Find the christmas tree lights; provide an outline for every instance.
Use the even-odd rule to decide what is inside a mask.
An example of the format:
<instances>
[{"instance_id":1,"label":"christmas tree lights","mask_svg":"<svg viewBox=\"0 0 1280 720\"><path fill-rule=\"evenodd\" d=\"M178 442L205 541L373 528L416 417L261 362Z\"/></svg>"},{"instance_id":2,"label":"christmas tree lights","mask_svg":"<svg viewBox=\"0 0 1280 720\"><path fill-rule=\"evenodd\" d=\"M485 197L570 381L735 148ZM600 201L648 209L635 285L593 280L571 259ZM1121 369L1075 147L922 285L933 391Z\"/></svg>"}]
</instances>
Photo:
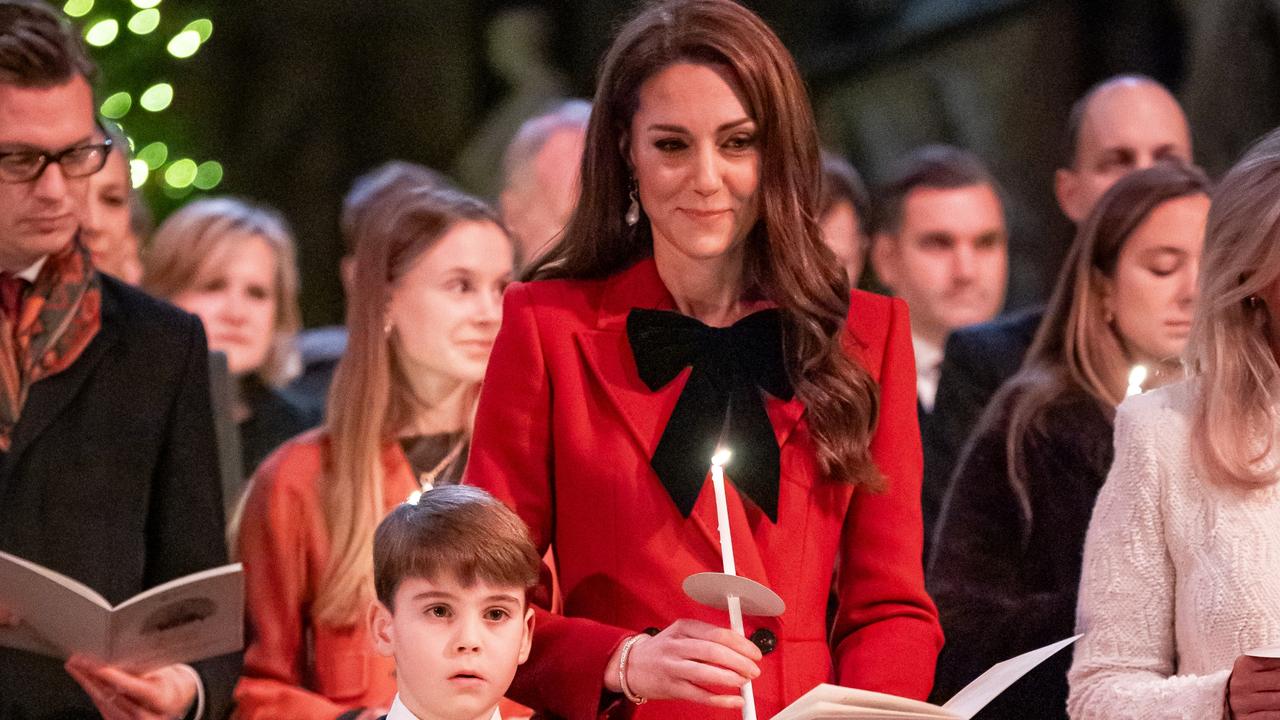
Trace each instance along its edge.
<instances>
[{"instance_id":1,"label":"christmas tree lights","mask_svg":"<svg viewBox=\"0 0 1280 720\"><path fill-rule=\"evenodd\" d=\"M201 48L214 37L214 21L202 15L198 2L165 4L160 0L65 0L62 11L82 29L84 38L101 70L99 113L121 126L135 157L130 164L131 181L153 205L171 208L194 193L214 189L223 181L224 167L215 160L201 156L183 115L182 79L184 67L198 60Z\"/></svg>"}]
</instances>

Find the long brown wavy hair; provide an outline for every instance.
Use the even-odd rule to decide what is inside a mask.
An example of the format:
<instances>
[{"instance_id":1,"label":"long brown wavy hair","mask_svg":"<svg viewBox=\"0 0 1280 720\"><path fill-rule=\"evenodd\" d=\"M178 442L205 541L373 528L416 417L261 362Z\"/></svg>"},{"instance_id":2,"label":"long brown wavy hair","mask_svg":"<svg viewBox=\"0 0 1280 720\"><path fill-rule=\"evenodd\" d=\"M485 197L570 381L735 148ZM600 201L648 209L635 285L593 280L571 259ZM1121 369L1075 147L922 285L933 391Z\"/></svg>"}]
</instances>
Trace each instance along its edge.
<instances>
[{"instance_id":1,"label":"long brown wavy hair","mask_svg":"<svg viewBox=\"0 0 1280 720\"><path fill-rule=\"evenodd\" d=\"M325 426L330 442L328 462L320 486L321 505L331 546L330 556L315 597L315 614L323 621L340 627L357 621L373 596L373 544L375 529L382 516L384 475L381 460L382 447L413 417L417 403L402 366L397 362L387 324L387 303L396 284L415 262L460 222L487 222L502 227L494 212L482 202L459 191L409 179L366 197L346 229L351 235L347 242L353 250L354 268L347 309L348 345L336 369L328 400ZM479 394L477 382L471 398Z\"/></svg>"},{"instance_id":2,"label":"long brown wavy hair","mask_svg":"<svg viewBox=\"0 0 1280 720\"><path fill-rule=\"evenodd\" d=\"M652 254L652 235L647 219L629 228L624 222L631 175L623 150L642 84L663 68L682 61L727 67L747 101L748 112L757 125L760 151L759 219L746 238L745 290L778 304L781 313L788 370L799 399L804 402L821 472L833 478L880 488L883 480L869 455L869 444L878 415L878 388L865 369L847 355L841 344L850 301L849 280L821 239L817 210L820 184L819 144L811 107L793 58L759 17L730 0L679 0L650 4L621 29L606 56L595 95L582 166L583 196L557 245L525 271L525 279L565 278L594 279L610 276Z\"/></svg>"},{"instance_id":3,"label":"long brown wavy hair","mask_svg":"<svg viewBox=\"0 0 1280 720\"><path fill-rule=\"evenodd\" d=\"M1046 408L1069 393L1082 391L1093 399L1108 420L1114 418L1115 407L1124 399L1131 362L1122 338L1106 317L1103 302L1103 278L1113 278L1119 257L1130 236L1161 204L1183 197L1208 194L1211 183L1200 169L1179 163L1169 161L1125 176L1104 194L1078 231L1041 324L1019 372L1001 390L992 407L1002 407L1013 394L1006 440L1007 472L1028 526L1032 517L1025 454L1032 434L1062 432L1062 428L1045 427ZM1180 371L1176 358L1158 370L1166 375Z\"/></svg>"}]
</instances>

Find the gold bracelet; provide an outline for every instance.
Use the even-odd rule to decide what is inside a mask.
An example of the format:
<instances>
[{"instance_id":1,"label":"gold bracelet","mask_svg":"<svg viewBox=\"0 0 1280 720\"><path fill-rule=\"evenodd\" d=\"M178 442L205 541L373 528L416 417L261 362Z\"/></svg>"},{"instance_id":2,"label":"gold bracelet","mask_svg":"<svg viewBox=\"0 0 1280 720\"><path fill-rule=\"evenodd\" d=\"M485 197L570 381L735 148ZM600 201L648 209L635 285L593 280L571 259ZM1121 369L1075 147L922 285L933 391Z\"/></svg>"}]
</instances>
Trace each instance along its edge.
<instances>
[{"instance_id":1,"label":"gold bracelet","mask_svg":"<svg viewBox=\"0 0 1280 720\"><path fill-rule=\"evenodd\" d=\"M648 700L635 694L630 690L627 680L627 667L630 653L634 645L643 638L647 638L649 636L643 633L632 636L625 641L622 646L619 661L619 684L622 691L627 700L637 705L644 704Z\"/></svg>"}]
</instances>

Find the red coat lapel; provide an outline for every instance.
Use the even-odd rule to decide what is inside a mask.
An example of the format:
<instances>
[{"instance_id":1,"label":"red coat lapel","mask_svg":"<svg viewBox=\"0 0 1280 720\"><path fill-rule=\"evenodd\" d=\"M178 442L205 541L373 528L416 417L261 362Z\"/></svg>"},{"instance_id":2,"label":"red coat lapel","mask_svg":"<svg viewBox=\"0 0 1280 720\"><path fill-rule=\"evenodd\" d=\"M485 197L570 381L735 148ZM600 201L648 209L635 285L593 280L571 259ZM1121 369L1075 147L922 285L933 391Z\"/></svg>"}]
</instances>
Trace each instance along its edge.
<instances>
[{"instance_id":1,"label":"red coat lapel","mask_svg":"<svg viewBox=\"0 0 1280 720\"><path fill-rule=\"evenodd\" d=\"M688 377L688 370L658 391L651 391L640 379L626 333L626 315L634 308L673 310L676 305L658 275L653 260L645 260L605 281L600 295L597 319L594 329L580 330L574 334L585 365L601 386L610 402L646 457L651 457Z\"/></svg>"}]
</instances>

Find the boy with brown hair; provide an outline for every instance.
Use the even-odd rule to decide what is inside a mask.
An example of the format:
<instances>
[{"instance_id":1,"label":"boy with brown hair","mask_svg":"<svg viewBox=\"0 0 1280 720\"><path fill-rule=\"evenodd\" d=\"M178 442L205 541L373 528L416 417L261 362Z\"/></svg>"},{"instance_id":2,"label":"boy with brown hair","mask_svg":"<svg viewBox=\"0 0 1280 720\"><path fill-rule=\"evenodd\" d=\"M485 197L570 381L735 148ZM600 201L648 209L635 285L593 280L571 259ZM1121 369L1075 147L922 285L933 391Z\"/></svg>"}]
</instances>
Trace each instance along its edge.
<instances>
[{"instance_id":1,"label":"boy with brown hair","mask_svg":"<svg viewBox=\"0 0 1280 720\"><path fill-rule=\"evenodd\" d=\"M529 657L535 616L526 596L539 580L540 559L521 520L508 508L481 489L468 486L445 486L425 492L416 504L406 503L392 511L377 528L374 544L374 571L377 600L370 612L371 633L378 653L396 658L398 694L385 720L500 720L498 705L520 664Z\"/></svg>"}]
</instances>

